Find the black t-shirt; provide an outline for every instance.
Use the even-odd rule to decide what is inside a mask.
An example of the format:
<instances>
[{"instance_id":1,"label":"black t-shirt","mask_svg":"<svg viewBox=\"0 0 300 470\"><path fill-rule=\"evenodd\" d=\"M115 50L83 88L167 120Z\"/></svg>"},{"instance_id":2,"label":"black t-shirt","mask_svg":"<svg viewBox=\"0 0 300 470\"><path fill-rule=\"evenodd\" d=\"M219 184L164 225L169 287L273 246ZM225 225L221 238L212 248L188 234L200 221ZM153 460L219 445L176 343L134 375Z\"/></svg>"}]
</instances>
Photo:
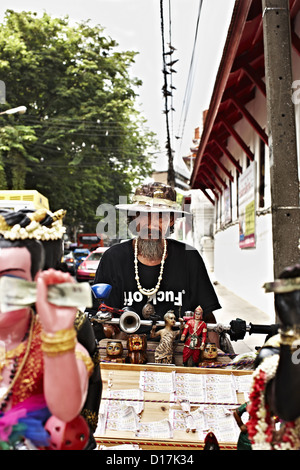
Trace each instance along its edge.
<instances>
[{"instance_id":1,"label":"black t-shirt","mask_svg":"<svg viewBox=\"0 0 300 470\"><path fill-rule=\"evenodd\" d=\"M181 242L168 238L168 255L165 262L161 285L151 302L154 307L156 315L159 315L162 320L165 313L169 310L173 310L176 316L184 316L185 311L193 311L200 304L204 313L204 320L206 315L221 307L209 277L202 258L196 249ZM111 246L103 255L97 270L94 283L106 283L111 285L112 289L109 298L104 302L111 307L118 308L129 307L142 318L142 309L147 302L148 298L139 292L135 278L134 261L134 253L132 240ZM154 266L146 266L138 261L138 270L140 282L143 288L151 289L155 287L157 283L160 269L160 265ZM95 301L93 311L97 308L97 301Z\"/></svg>"}]
</instances>

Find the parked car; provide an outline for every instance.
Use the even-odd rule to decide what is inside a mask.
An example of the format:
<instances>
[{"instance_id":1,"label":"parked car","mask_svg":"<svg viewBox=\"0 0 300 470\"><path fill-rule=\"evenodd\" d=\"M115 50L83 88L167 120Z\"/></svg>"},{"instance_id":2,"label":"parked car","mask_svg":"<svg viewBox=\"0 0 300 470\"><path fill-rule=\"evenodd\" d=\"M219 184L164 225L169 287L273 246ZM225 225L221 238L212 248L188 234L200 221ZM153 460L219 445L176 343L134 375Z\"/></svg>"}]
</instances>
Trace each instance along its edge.
<instances>
[{"instance_id":1,"label":"parked car","mask_svg":"<svg viewBox=\"0 0 300 470\"><path fill-rule=\"evenodd\" d=\"M73 253L74 253L75 263L76 272L79 266L85 259L90 253L90 250L82 248L83 249L76 248Z\"/></svg>"},{"instance_id":2,"label":"parked car","mask_svg":"<svg viewBox=\"0 0 300 470\"><path fill-rule=\"evenodd\" d=\"M74 255L73 251L67 250L65 250L63 255L61 261L62 266L64 267L66 271L73 275L75 275L76 269L76 264Z\"/></svg>"},{"instance_id":3,"label":"parked car","mask_svg":"<svg viewBox=\"0 0 300 470\"><path fill-rule=\"evenodd\" d=\"M96 270L103 254L109 247L99 247L89 254L83 262L79 266L76 273L76 277L77 281L88 281L92 283L95 277Z\"/></svg>"}]
</instances>

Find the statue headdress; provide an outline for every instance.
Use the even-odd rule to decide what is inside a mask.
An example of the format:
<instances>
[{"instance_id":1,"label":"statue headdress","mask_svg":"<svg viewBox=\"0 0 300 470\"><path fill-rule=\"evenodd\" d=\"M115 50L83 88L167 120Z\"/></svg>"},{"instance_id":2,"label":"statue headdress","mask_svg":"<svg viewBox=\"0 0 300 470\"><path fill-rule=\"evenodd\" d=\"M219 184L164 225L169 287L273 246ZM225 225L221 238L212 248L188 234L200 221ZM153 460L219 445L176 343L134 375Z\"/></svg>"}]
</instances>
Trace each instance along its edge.
<instances>
[{"instance_id":1,"label":"statue headdress","mask_svg":"<svg viewBox=\"0 0 300 470\"><path fill-rule=\"evenodd\" d=\"M62 238L66 230L62 223L62 220L66 213L66 210L61 209L53 213L45 209L39 209L36 211L32 212L20 210L16 212L8 210L0 210L0 234L4 239L13 240L18 240L33 239L43 241L57 240Z\"/></svg>"}]
</instances>

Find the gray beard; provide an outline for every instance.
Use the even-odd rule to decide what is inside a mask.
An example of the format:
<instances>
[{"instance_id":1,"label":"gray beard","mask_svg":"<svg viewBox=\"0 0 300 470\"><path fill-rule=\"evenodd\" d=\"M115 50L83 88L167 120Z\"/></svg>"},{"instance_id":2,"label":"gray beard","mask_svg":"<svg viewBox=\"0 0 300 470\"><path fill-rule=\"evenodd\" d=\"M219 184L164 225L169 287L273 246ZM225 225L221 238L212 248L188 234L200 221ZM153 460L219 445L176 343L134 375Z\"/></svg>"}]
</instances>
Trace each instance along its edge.
<instances>
[{"instance_id":1,"label":"gray beard","mask_svg":"<svg viewBox=\"0 0 300 470\"><path fill-rule=\"evenodd\" d=\"M163 255L164 248L162 243L162 239L144 239L139 237L137 241L138 247L138 252L146 258L150 260L154 260L161 259Z\"/></svg>"}]
</instances>

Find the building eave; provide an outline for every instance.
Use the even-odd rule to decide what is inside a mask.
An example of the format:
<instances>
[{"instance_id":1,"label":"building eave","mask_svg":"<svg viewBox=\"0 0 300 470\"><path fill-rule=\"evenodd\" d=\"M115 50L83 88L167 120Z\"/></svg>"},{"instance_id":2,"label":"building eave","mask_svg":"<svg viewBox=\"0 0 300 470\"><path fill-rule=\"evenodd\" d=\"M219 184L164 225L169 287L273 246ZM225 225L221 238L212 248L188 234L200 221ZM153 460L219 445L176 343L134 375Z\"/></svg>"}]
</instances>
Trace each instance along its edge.
<instances>
[{"instance_id":1,"label":"building eave","mask_svg":"<svg viewBox=\"0 0 300 470\"><path fill-rule=\"evenodd\" d=\"M219 160L225 155L240 173L241 168L238 162L227 148L227 139L232 136L242 148L249 159L253 160L254 156L248 146L238 134L234 126L240 119L245 118L262 140L268 145L268 137L247 109L246 104L254 98L257 89L265 95L264 71L264 55L261 0L236 0L228 33L216 79L211 101L207 111L200 141L197 151L190 181L191 189L211 190L217 199L223 190L226 179L234 180L228 172ZM290 0L290 10L291 22L300 9L300 0ZM298 53L300 50L300 40L292 28L292 43Z\"/></svg>"}]
</instances>

